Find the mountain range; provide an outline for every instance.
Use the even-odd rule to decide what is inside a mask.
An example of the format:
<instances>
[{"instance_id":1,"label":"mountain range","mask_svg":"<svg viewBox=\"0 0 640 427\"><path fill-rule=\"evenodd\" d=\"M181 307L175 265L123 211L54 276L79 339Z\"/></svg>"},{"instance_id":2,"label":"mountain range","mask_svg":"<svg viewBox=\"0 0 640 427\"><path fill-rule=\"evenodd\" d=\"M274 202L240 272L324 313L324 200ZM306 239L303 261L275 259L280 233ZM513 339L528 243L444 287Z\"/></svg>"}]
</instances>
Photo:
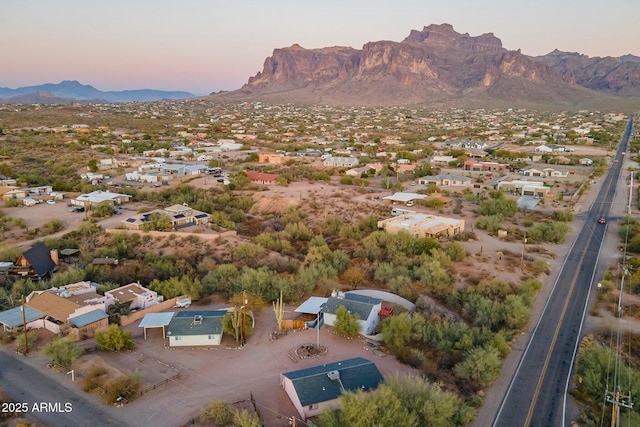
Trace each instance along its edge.
<instances>
[{"instance_id":1,"label":"mountain range","mask_svg":"<svg viewBox=\"0 0 640 427\"><path fill-rule=\"evenodd\" d=\"M238 90L212 94L208 98L216 100L256 100L308 104L357 105L433 105L484 106L488 105L523 106L594 107L605 105L636 105L640 97L640 58L630 55L618 58L593 58L577 53L555 51L543 56L533 57L503 47L501 40L492 33L473 36L456 32L450 24L424 26L423 31L413 30L402 42L380 41L366 43L361 49L337 46L314 49L306 49L296 44L289 47L276 49L265 61L262 69Z\"/></svg>"},{"instance_id":2,"label":"mountain range","mask_svg":"<svg viewBox=\"0 0 640 427\"><path fill-rule=\"evenodd\" d=\"M45 84L34 86L22 87L15 89L0 87L0 103L53 103L84 102L137 102L193 98L197 96L191 93L180 91L165 91L148 89L115 91L101 91L90 85L85 85L75 81L63 81L56 84Z\"/></svg>"}]
</instances>

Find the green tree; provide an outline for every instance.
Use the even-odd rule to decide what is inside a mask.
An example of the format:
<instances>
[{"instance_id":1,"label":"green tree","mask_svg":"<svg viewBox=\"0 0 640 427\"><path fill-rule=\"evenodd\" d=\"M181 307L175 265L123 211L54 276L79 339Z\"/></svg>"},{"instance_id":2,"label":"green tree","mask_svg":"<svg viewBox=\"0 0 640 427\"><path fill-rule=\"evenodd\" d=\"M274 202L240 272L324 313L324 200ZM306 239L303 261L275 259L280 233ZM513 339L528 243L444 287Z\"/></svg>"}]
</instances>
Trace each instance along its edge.
<instances>
[{"instance_id":1,"label":"green tree","mask_svg":"<svg viewBox=\"0 0 640 427\"><path fill-rule=\"evenodd\" d=\"M360 333L360 326L358 322L360 316L356 313L349 313L345 306L340 306L336 311L336 320L334 326L335 331L338 335L350 337L358 336Z\"/></svg>"},{"instance_id":2,"label":"green tree","mask_svg":"<svg viewBox=\"0 0 640 427\"><path fill-rule=\"evenodd\" d=\"M399 315L395 315L388 318L383 321L381 327L382 335L384 344L394 353L398 353L404 350L411 340L413 335L413 331L412 322L407 313L402 313Z\"/></svg>"},{"instance_id":3,"label":"green tree","mask_svg":"<svg viewBox=\"0 0 640 427\"><path fill-rule=\"evenodd\" d=\"M340 398L340 405L338 409L328 409L322 412L319 417L319 423L321 427L344 427L396 426L409 427L456 427L470 424L475 418L475 411L455 394L444 390L439 385L429 383L420 376L402 376L387 378L384 383L379 385L377 389L367 393L361 391L355 392L344 392Z\"/></svg>"},{"instance_id":4,"label":"green tree","mask_svg":"<svg viewBox=\"0 0 640 427\"><path fill-rule=\"evenodd\" d=\"M448 254L452 261L460 261L464 260L467 254L464 245L458 242L447 242L445 245L445 250L447 254Z\"/></svg>"},{"instance_id":5,"label":"green tree","mask_svg":"<svg viewBox=\"0 0 640 427\"><path fill-rule=\"evenodd\" d=\"M143 231L169 231L173 230L173 225L169 216L165 214L157 212L153 212L150 216L148 221L143 224Z\"/></svg>"},{"instance_id":6,"label":"green tree","mask_svg":"<svg viewBox=\"0 0 640 427\"><path fill-rule=\"evenodd\" d=\"M57 272L52 278L50 282L51 287L59 287L79 282L85 280L86 274L84 270L71 267L63 271Z\"/></svg>"},{"instance_id":7,"label":"green tree","mask_svg":"<svg viewBox=\"0 0 640 427\"><path fill-rule=\"evenodd\" d=\"M107 332L99 331L95 332L95 340L99 347L109 351L117 351L133 349L135 346L135 342L130 331L126 331L121 328L120 325L112 324Z\"/></svg>"},{"instance_id":8,"label":"green tree","mask_svg":"<svg viewBox=\"0 0 640 427\"><path fill-rule=\"evenodd\" d=\"M476 347L466 353L464 360L458 363L454 367L455 375L459 378L470 381L477 389L482 388L487 386L497 379L500 373L502 364L498 351L492 347Z\"/></svg>"},{"instance_id":9,"label":"green tree","mask_svg":"<svg viewBox=\"0 0 640 427\"><path fill-rule=\"evenodd\" d=\"M357 289L357 287L365 283L367 276L365 271L360 267L350 267L342 273L342 277L353 289Z\"/></svg>"},{"instance_id":10,"label":"green tree","mask_svg":"<svg viewBox=\"0 0 640 427\"><path fill-rule=\"evenodd\" d=\"M69 367L81 354L81 350L75 343L67 341L63 338L57 337L43 348L43 354L51 359L52 363L64 367Z\"/></svg>"}]
</instances>

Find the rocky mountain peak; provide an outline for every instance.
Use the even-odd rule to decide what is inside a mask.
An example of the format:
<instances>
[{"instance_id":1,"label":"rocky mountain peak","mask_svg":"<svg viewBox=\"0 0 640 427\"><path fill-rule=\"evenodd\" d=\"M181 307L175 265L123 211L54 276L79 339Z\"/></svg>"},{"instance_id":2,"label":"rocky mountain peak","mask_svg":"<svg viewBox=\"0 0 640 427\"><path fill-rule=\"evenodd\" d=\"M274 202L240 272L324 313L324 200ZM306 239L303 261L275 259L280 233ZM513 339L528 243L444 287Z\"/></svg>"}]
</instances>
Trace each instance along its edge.
<instances>
[{"instance_id":1,"label":"rocky mountain peak","mask_svg":"<svg viewBox=\"0 0 640 427\"><path fill-rule=\"evenodd\" d=\"M467 33L461 34L455 31L452 25L444 23L439 25L434 24L424 27L422 31L412 30L409 35L401 43L425 44L434 47L440 46L450 48L471 52L490 51L499 51L503 50L501 40L492 33L486 33L476 37L472 37Z\"/></svg>"}]
</instances>

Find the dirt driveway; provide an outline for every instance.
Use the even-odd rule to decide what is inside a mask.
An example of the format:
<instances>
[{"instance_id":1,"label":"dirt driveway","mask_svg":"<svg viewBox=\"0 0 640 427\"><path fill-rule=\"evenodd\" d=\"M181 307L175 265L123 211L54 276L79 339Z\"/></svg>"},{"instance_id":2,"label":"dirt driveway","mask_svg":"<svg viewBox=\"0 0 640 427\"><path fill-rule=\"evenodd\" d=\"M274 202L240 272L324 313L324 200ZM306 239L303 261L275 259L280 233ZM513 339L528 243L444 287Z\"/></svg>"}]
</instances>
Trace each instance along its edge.
<instances>
[{"instance_id":1,"label":"dirt driveway","mask_svg":"<svg viewBox=\"0 0 640 427\"><path fill-rule=\"evenodd\" d=\"M81 365L85 367L99 360L109 367L125 372L140 369L146 386L181 373L178 379L163 385L121 408L112 408L120 413L120 418L130 420L131 425L179 426L199 415L199 411L211 401L222 400L230 402L245 400L253 395L257 408L267 427L289 426L288 418L298 414L280 384L280 373L361 356L373 361L384 376L405 372L409 374L418 374L417 370L401 364L393 357L374 352L364 342L363 338L347 339L336 336L325 327L319 333L320 343L328 348L328 353L315 359L298 359L291 354L301 344L316 342L317 332L313 330L304 330L293 332L276 340L270 340L276 323L272 309L266 309L256 317L256 327L246 346L242 349L237 349L232 337L224 336L221 347L210 349L169 349L159 329L148 330L146 341L137 322L127 327L136 339L137 347L133 352L115 353L98 352L83 356ZM205 307L192 305L191 309L212 309L221 308L220 303ZM296 307L286 307L291 311Z\"/></svg>"}]
</instances>

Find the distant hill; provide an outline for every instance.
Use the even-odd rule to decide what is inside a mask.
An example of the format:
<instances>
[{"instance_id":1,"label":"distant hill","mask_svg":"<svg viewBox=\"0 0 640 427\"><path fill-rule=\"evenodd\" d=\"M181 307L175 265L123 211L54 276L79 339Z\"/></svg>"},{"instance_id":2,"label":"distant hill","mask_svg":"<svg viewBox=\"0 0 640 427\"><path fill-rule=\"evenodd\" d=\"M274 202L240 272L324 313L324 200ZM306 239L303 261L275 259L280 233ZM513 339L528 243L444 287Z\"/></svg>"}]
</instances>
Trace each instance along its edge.
<instances>
[{"instance_id":1,"label":"distant hill","mask_svg":"<svg viewBox=\"0 0 640 427\"><path fill-rule=\"evenodd\" d=\"M63 81L56 84L51 83L34 86L22 87L15 89L0 87L0 102L41 102L58 103L83 101L104 102L137 102L192 98L197 97L192 93L180 91L165 91L148 89L115 91L101 91L90 85L84 85L76 81ZM27 99L37 99L32 101Z\"/></svg>"},{"instance_id":2,"label":"distant hill","mask_svg":"<svg viewBox=\"0 0 640 427\"><path fill-rule=\"evenodd\" d=\"M330 47L315 49L306 49L296 44L290 47L277 49L264 62L263 69L238 90L209 95L209 99L256 100L310 104L355 105L408 105L425 104L437 106L532 106L585 107L620 104L618 96L624 89L640 84L640 76L635 77L640 65L633 56L599 63L600 73L619 83L604 83L604 78L587 84L588 77L579 74L580 62L564 68L559 65L561 59L553 56L532 58L521 53L503 48L501 40L490 33L474 37L456 32L450 24L424 26L422 31L413 30L402 42L384 41L368 42L360 50L349 47ZM626 70L635 80L623 87L622 73ZM617 67L620 75L610 72Z\"/></svg>"}]
</instances>

